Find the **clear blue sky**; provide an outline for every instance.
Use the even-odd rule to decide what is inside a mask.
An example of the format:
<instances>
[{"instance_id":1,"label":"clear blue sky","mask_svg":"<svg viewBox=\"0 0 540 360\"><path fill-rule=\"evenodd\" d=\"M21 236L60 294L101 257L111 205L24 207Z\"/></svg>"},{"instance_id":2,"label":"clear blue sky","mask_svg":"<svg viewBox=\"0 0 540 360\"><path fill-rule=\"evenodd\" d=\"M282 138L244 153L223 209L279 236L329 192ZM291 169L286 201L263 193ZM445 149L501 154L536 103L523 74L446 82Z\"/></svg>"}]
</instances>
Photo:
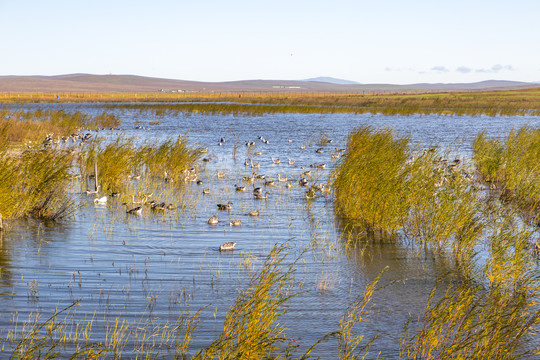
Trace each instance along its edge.
<instances>
[{"instance_id":1,"label":"clear blue sky","mask_svg":"<svg viewBox=\"0 0 540 360\"><path fill-rule=\"evenodd\" d=\"M309 1L282 0L266 1L248 0L191 0L116 1L0 0L0 75L53 75L73 73L126 74L203 81L221 81L251 79L301 79L320 76L331 76L365 83L470 82L492 79L527 81L540 81L540 0L345 0Z\"/></svg>"}]
</instances>

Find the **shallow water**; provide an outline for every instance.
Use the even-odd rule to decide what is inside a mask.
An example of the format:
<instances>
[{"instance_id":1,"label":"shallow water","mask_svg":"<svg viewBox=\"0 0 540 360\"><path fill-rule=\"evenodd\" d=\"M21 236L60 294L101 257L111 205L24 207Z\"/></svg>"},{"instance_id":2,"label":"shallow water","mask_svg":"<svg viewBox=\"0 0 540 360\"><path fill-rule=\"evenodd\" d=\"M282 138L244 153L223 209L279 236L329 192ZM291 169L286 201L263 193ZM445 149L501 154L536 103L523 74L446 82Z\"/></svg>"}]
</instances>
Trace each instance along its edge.
<instances>
[{"instance_id":1,"label":"shallow water","mask_svg":"<svg viewBox=\"0 0 540 360\"><path fill-rule=\"evenodd\" d=\"M274 114L256 117L170 114L163 117L132 110L114 110L123 120L120 130L95 132L96 137L114 136L137 137L140 142L159 142L186 133L191 141L209 149L210 160L201 175L204 185L185 184L185 208L158 214L146 209L141 217L127 216L117 200L111 199L106 207L94 206L92 198L80 193L87 184L74 183L73 196L78 206L73 219L60 224L45 224L31 220L11 223L10 231L2 237L0 259L0 328L8 329L16 312L20 323L32 312L41 312L46 318L56 308L63 309L77 299L82 300L75 319L95 318L92 339L102 341L104 326L118 317L137 324L152 321L158 324L175 321L182 311L203 309L192 347L192 352L207 345L218 336L227 310L245 284L251 269L257 269L275 243L289 242L291 260L306 250L296 268L295 280L302 283L302 293L290 300L288 310L280 321L288 328L287 335L295 338L302 349L308 347L329 332L339 329L339 320L353 299L386 267L381 283L390 285L374 294L371 322L359 324L356 331L369 337L380 334L370 351L371 357L395 358L399 350L399 340L404 323L410 319L415 323L438 276L446 273L450 266L444 259L419 256L406 244L399 241L369 242L361 249L346 248L341 237L341 224L334 216L331 196L320 197L308 202L297 182L303 167L313 171L312 182L326 182L331 170L339 160L330 159L336 148L345 148L348 132L363 124L394 129L399 136L408 136L421 147L454 145L459 156L471 157L471 140L484 128L490 136L504 136L511 128L525 125L540 126L538 117L402 116L327 114ZM268 200L254 200L249 185L246 193L234 191L234 185L243 183L240 177L251 174L252 168L244 165L248 140L258 142L254 151L262 151L262 155L253 157L253 162L260 162L258 173L277 180L278 174L293 180L296 186L288 190L281 184L268 188ZM329 341L320 345L315 353L324 358L337 358L337 341ZM103 112L99 105L56 105L22 105L27 107L49 106L89 112ZM218 213L216 204L233 201L232 211L219 211L220 223L215 227L205 223L209 217ZM236 251L219 253L218 246L227 241L236 241ZM154 194L157 201L175 202L169 190ZM323 134L333 141L322 146L316 144ZM242 219L242 227L228 226L231 219ZM262 211L259 217L247 217L247 212L254 209ZM326 169L311 169L309 165L327 163ZM211 194L202 196L202 188L211 188ZM281 158L281 164L274 165L271 158ZM217 171L225 172L225 178L216 178ZM288 157L296 161L293 166L286 165ZM321 279L327 279L325 288L320 290ZM270 144L262 144L258 136L266 138ZM143 129L135 129L135 122L142 124ZM218 146L218 140L223 137L226 142ZM157 118L159 125L148 125ZM314 152L320 146L324 153Z\"/></svg>"}]
</instances>

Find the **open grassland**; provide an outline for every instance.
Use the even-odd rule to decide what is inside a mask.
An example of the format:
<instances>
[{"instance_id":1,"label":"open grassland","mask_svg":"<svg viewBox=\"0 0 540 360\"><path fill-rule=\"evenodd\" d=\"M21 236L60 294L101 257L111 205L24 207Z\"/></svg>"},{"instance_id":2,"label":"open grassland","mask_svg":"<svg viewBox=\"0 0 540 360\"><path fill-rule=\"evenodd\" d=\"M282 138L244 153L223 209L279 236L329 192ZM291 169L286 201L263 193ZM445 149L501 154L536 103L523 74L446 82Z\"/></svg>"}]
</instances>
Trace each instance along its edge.
<instances>
[{"instance_id":1,"label":"open grassland","mask_svg":"<svg viewBox=\"0 0 540 360\"><path fill-rule=\"evenodd\" d=\"M165 104L155 107L188 112L194 111L223 114L231 113L252 115L264 113L296 112L331 113L375 113L403 115L416 114L481 115L540 115L540 89L526 89L524 90L486 91L427 93L387 93L371 94L349 93L256 92L166 93L157 92L145 93L75 93L71 92L61 93L0 93L0 102L70 102L141 103L183 103L194 102L197 104ZM227 103L229 104L200 104L209 102ZM258 105L256 106L247 106L243 104Z\"/></svg>"}]
</instances>

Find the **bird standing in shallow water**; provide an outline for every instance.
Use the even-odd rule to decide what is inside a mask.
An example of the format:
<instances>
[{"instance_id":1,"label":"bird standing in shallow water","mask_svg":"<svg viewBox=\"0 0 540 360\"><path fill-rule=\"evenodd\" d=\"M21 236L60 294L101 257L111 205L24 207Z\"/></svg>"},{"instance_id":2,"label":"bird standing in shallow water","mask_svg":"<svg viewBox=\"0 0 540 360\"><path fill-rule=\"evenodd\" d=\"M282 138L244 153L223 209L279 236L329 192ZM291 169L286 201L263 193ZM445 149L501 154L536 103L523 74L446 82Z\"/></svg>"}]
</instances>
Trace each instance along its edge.
<instances>
[{"instance_id":1,"label":"bird standing in shallow water","mask_svg":"<svg viewBox=\"0 0 540 360\"><path fill-rule=\"evenodd\" d=\"M222 251L233 250L236 244L236 242L227 242L221 245L220 244L219 250Z\"/></svg>"}]
</instances>

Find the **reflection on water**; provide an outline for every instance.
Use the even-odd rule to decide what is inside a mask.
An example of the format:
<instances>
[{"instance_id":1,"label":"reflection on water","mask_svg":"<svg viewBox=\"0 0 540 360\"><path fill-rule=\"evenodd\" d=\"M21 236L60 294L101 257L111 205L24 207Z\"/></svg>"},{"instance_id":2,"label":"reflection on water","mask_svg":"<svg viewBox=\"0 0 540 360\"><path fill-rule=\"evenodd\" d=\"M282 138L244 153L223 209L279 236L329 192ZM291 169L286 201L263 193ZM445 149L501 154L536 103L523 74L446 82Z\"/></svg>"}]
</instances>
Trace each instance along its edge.
<instances>
[{"instance_id":1,"label":"reflection on water","mask_svg":"<svg viewBox=\"0 0 540 360\"><path fill-rule=\"evenodd\" d=\"M252 270L257 268L275 243L289 242L292 259L304 252L295 274L303 292L290 301L287 314L281 319L291 337L296 337L301 348L306 348L329 332L338 329L340 318L351 301L384 269L381 284L385 286L374 295L371 322L361 324L357 330L368 337L380 334L370 353L394 359L399 349L399 339L403 326L408 319L417 319L437 278L451 270L451 265L443 258L421 253L398 239L360 239L357 246L348 246L346 239L341 239L341 223L335 219L331 194L307 201L297 181L303 171L311 170L310 183L327 182L331 170L339 160L331 158L337 149L345 148L348 132L363 124L393 128L401 136L410 136L414 144L447 146L460 143L459 153L470 156L470 142L480 130L487 129L488 134L503 136L513 127L540 124L539 119L531 117L396 116L332 114L275 114L256 117L166 114L159 125L148 125L156 117L151 113L115 110L124 121L119 131L100 131L96 136L107 137L119 133L127 137L137 137L140 142L157 142L187 133L190 141L209 148L209 161L202 172L203 186L188 182L183 197L186 206L162 213L153 213L147 208L141 217L127 215L118 201L111 197L107 206L94 206L90 197L77 193L72 194L78 206L73 220L60 224L45 224L31 220L10 222L8 231L0 235L0 327L7 328L15 311L22 320L31 312L52 313L56 307L63 308L80 298L82 306L76 311L79 319L95 318L93 340L101 339L106 323L117 317L138 323L143 316L159 323L174 322L182 311L203 308L192 349L207 346L219 333L227 309L232 304ZM257 172L275 180L280 176L288 178L293 186L289 189L279 182L264 189L270 194L266 200L253 199L251 184L246 192L236 192L233 185L242 183L241 177L251 175L253 169L243 163L257 151L263 152L252 159L261 164ZM320 345L317 354L326 358L337 357L337 342L330 341ZM69 110L102 111L97 105L63 105ZM228 241L236 241L236 251L219 253L218 246ZM230 211L217 211L216 203L234 203ZM207 225L208 218L217 214L220 220L217 226ZM158 200L167 201L170 191L154 194ZM229 227L231 219L242 219L242 227ZM250 150L244 145L248 141L256 141L256 148ZM333 141L325 145L318 144L323 135ZM250 210L260 210L259 217L246 216ZM309 165L326 163L326 168L314 168ZM210 195L202 195L202 188L210 188ZM281 158L281 165L273 164L272 159ZM268 144L261 143L258 136L268 139ZM217 171L226 173L222 179L216 176ZM85 186L75 183L76 192ZM142 129L135 129L135 121L142 125ZM288 165L287 159L295 160L295 165ZM255 186L263 186L263 180L258 180Z\"/></svg>"}]
</instances>

